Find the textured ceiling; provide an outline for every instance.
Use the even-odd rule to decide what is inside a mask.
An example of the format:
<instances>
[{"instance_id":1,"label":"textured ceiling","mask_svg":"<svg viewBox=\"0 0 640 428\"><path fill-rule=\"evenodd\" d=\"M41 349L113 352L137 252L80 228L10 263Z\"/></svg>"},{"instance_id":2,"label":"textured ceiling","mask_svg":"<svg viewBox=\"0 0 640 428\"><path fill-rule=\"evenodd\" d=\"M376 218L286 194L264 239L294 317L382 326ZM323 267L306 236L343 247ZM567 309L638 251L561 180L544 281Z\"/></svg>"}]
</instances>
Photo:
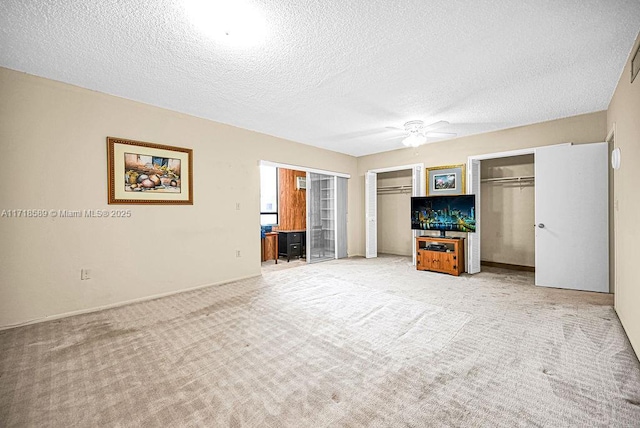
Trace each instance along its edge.
<instances>
[{"instance_id":1,"label":"textured ceiling","mask_svg":"<svg viewBox=\"0 0 640 428\"><path fill-rule=\"evenodd\" d=\"M208 37L191 24L181 0L38 0L1 0L0 5L0 62L1 66L315 146L359 156L403 147L398 134L386 127L401 127L406 120L421 119L428 123L445 120L451 124L437 131L469 135L606 109L640 27L640 0L484 0L353 0L251 0L266 21L265 42L249 47L234 47Z\"/></svg>"}]
</instances>

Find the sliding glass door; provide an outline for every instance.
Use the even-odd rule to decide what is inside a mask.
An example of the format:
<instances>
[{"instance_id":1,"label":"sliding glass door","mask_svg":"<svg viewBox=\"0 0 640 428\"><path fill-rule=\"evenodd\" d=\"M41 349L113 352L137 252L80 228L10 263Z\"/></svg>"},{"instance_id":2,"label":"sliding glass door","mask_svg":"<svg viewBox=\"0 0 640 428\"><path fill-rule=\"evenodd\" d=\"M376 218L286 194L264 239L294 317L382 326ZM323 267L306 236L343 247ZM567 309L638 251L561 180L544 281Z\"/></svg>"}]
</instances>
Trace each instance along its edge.
<instances>
[{"instance_id":1,"label":"sliding glass door","mask_svg":"<svg viewBox=\"0 0 640 428\"><path fill-rule=\"evenodd\" d=\"M336 258L336 177L317 173L308 173L307 191L308 209L307 236L307 252L308 262L312 263Z\"/></svg>"}]
</instances>

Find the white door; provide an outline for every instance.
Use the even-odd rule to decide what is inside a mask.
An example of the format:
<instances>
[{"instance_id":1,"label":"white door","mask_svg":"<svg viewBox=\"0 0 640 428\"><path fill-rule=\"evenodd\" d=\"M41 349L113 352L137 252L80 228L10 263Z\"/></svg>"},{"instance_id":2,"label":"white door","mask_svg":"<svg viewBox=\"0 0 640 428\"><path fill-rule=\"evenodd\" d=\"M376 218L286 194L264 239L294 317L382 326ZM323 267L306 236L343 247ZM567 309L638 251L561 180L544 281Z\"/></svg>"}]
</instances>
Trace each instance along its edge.
<instances>
[{"instance_id":1,"label":"white door","mask_svg":"<svg viewBox=\"0 0 640 428\"><path fill-rule=\"evenodd\" d=\"M608 143L552 146L536 149L535 156L535 247L535 284L541 286L601 292L609 292L608 177Z\"/></svg>"},{"instance_id":2,"label":"white door","mask_svg":"<svg viewBox=\"0 0 640 428\"><path fill-rule=\"evenodd\" d=\"M424 164L417 164L412 169L412 197L425 196L425 182L423 173L424 169ZM413 241L412 242L413 247L412 250L412 262L415 267L416 264L416 258L417 256L416 251L415 238L420 235L418 230L412 230Z\"/></svg>"},{"instance_id":3,"label":"white door","mask_svg":"<svg viewBox=\"0 0 640 428\"><path fill-rule=\"evenodd\" d=\"M336 258L344 258L348 257L348 238L347 229L348 207L348 179L343 177L336 177L336 248Z\"/></svg>"},{"instance_id":4,"label":"white door","mask_svg":"<svg viewBox=\"0 0 640 428\"><path fill-rule=\"evenodd\" d=\"M373 258L377 257L377 173L373 172L367 172L365 176L365 200L366 244L366 258Z\"/></svg>"},{"instance_id":5,"label":"white door","mask_svg":"<svg viewBox=\"0 0 640 428\"><path fill-rule=\"evenodd\" d=\"M467 234L468 247L467 256L467 273L472 274L481 272L481 245L480 241L481 231L481 204L481 179L480 160L470 159L467 166L467 193L476 195L475 218L476 232Z\"/></svg>"}]
</instances>

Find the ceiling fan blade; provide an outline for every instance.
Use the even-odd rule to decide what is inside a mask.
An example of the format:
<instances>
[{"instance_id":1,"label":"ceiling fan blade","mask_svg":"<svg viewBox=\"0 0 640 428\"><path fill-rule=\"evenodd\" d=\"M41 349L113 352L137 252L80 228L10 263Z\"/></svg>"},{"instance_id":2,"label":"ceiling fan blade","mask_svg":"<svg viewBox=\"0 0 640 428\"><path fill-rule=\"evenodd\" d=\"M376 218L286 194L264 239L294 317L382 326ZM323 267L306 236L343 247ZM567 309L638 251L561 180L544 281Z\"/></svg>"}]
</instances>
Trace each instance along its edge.
<instances>
[{"instance_id":1,"label":"ceiling fan blade","mask_svg":"<svg viewBox=\"0 0 640 428\"><path fill-rule=\"evenodd\" d=\"M386 138L380 141L387 141L398 140L406 138L406 136L404 135L397 135L395 136Z\"/></svg>"},{"instance_id":2,"label":"ceiling fan blade","mask_svg":"<svg viewBox=\"0 0 640 428\"><path fill-rule=\"evenodd\" d=\"M429 138L445 138L454 137L458 135L456 133L436 132L428 132L424 135Z\"/></svg>"},{"instance_id":3,"label":"ceiling fan blade","mask_svg":"<svg viewBox=\"0 0 640 428\"><path fill-rule=\"evenodd\" d=\"M446 126L450 124L448 121L438 121L424 127L423 130L428 130L437 129Z\"/></svg>"},{"instance_id":4,"label":"ceiling fan blade","mask_svg":"<svg viewBox=\"0 0 640 428\"><path fill-rule=\"evenodd\" d=\"M384 134L394 130L390 130L385 128L381 128L379 129L374 129L355 131L347 133L335 135L329 137L333 139L344 140L350 140L354 139L370 137L375 136L379 134Z\"/></svg>"}]
</instances>

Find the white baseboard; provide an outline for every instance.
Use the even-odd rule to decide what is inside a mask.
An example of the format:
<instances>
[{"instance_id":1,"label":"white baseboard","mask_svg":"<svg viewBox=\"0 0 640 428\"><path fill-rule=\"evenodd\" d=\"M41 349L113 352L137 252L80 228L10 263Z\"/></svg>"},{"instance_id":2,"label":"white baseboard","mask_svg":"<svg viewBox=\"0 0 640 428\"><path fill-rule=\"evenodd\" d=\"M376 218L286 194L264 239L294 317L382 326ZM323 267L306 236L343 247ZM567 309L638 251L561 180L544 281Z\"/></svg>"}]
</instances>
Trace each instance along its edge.
<instances>
[{"instance_id":1,"label":"white baseboard","mask_svg":"<svg viewBox=\"0 0 640 428\"><path fill-rule=\"evenodd\" d=\"M33 319L19 323L0 326L0 331L38 323L50 321L69 317L84 314L96 312L104 310L128 305L160 298L191 291L230 283L259 276L262 274L258 274L256 275L251 275L218 282L188 288L164 293L156 294L139 298L124 301L106 305L58 314Z\"/></svg>"}]
</instances>

